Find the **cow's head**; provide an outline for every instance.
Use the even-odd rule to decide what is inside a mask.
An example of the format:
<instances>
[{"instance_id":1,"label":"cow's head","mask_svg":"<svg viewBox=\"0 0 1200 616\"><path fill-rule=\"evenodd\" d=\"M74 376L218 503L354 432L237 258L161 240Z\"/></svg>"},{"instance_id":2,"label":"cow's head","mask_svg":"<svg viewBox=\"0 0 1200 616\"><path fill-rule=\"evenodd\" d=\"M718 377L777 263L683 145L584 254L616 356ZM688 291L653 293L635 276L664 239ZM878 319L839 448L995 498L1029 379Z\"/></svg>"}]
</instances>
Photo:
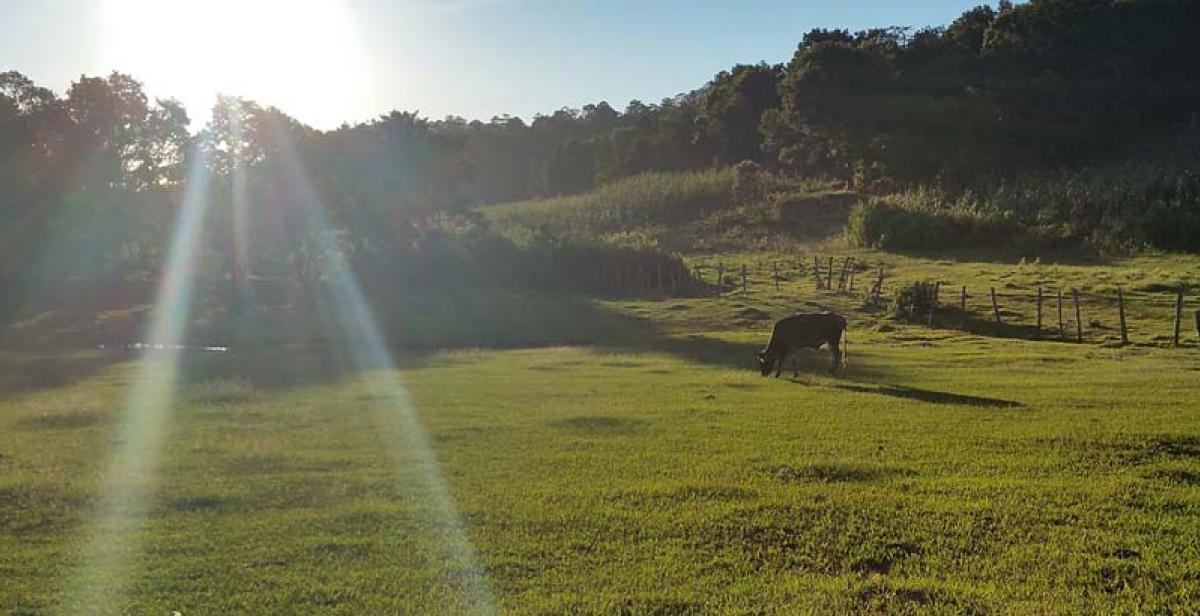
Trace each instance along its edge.
<instances>
[{"instance_id":1,"label":"cow's head","mask_svg":"<svg viewBox=\"0 0 1200 616\"><path fill-rule=\"evenodd\" d=\"M773 367L773 362L766 351L760 351L757 355L761 375L765 377L769 375Z\"/></svg>"}]
</instances>

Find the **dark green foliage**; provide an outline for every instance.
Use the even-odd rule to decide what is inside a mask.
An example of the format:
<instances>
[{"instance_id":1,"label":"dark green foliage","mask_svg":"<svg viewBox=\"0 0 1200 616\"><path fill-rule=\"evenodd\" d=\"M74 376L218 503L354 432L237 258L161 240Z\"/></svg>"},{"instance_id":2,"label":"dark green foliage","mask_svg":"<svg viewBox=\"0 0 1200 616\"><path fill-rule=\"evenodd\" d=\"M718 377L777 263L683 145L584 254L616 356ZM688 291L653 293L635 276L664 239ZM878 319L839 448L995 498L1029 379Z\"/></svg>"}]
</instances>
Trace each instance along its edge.
<instances>
[{"instance_id":1,"label":"dark green foliage","mask_svg":"<svg viewBox=\"0 0 1200 616\"><path fill-rule=\"evenodd\" d=\"M758 128L763 113L780 105L778 82L782 66L756 65L737 65L730 71L722 71L711 80L706 88L697 119L699 126L698 137L710 145L718 162L728 164L743 160L763 160L762 137Z\"/></svg>"},{"instance_id":2,"label":"dark green foliage","mask_svg":"<svg viewBox=\"0 0 1200 616\"><path fill-rule=\"evenodd\" d=\"M1200 251L1200 174L1196 170L1196 156L1188 150L1189 136L1162 152L1149 152L1132 161L1083 170L1027 175L953 197L937 189L915 189L867 199L852 209L847 229L848 238L857 245L896 250L932 250L971 247L1051 247L1081 246L1108 252L1126 252L1147 247L1175 251Z\"/></svg>"},{"instance_id":3,"label":"dark green foliage","mask_svg":"<svg viewBox=\"0 0 1200 616\"><path fill-rule=\"evenodd\" d=\"M970 247L1003 246L1028 242L1032 240L1021 226L1008 217L974 210L965 203L944 203L940 195L924 191L869 198L852 208L847 228L847 238L856 245L891 250L934 250Z\"/></svg>"},{"instance_id":4,"label":"dark green foliage","mask_svg":"<svg viewBox=\"0 0 1200 616\"><path fill-rule=\"evenodd\" d=\"M1200 99L1200 66L1190 59L1200 55L1199 6L1190 2L1086 0L1043 0L995 10L984 6L967 12L948 27L915 31L892 28L857 32L815 30L806 36L780 79L781 107L762 118L766 146L782 165L802 171L828 173L865 186L884 177L905 182L940 182L953 189L976 182L982 176L1008 175L1027 170L1097 161L1117 155L1131 143L1165 134L1193 117Z\"/></svg>"}]
</instances>

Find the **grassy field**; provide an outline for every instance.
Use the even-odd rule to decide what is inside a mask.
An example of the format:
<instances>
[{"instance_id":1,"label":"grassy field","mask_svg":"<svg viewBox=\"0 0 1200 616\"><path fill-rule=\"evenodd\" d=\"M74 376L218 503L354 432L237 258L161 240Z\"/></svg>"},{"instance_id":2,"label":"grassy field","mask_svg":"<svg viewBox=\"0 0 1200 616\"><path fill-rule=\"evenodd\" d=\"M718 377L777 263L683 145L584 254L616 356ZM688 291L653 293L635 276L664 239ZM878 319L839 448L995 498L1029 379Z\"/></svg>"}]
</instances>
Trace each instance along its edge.
<instances>
[{"instance_id":1,"label":"grassy field","mask_svg":"<svg viewBox=\"0 0 1200 616\"><path fill-rule=\"evenodd\" d=\"M1149 338L1167 310L1130 311L1140 346L1107 348L1108 333L1082 345L1022 339L1018 331L959 328L954 314L928 327L891 322L850 295L816 292L806 277L710 298L596 301L594 311L625 321L628 337L605 344L449 351L399 358L395 370L350 371L337 357L301 349L185 355L184 377L165 408L160 452L134 450L151 480L135 524L117 533L100 522L106 469L134 437L128 393L146 364L100 352L0 356L6 378L0 404L0 612L53 613L98 592L112 603L75 603L76 608L127 613L321 613L458 612L679 614L705 612L1184 613L1200 605L1200 432L1193 395L1198 375L1194 330L1185 330L1190 346L1172 350ZM1047 265L957 256L926 258L859 252L863 262L884 262L897 280L936 278L974 285L1070 283L1098 293L1115 284L1146 287L1196 279L1200 262L1189 258L1149 257L1127 261ZM817 305L834 307L851 315L849 371L838 379L823 376L824 354L807 356L798 379L761 379L750 367L774 317ZM694 261L765 262L786 254L700 255ZM124 561L88 557L107 540Z\"/></svg>"}]
</instances>

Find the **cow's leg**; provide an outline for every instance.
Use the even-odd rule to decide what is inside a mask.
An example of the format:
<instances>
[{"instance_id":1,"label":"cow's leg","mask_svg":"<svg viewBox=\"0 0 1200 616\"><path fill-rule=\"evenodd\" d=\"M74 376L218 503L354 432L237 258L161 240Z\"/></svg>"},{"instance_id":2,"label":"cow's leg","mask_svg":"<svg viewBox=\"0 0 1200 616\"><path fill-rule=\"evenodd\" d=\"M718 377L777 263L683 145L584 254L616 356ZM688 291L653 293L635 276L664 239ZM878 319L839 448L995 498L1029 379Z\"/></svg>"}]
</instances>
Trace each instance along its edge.
<instances>
[{"instance_id":1,"label":"cow's leg","mask_svg":"<svg viewBox=\"0 0 1200 616\"><path fill-rule=\"evenodd\" d=\"M786 361L789 355L790 349L786 346L782 346L778 355L777 354L777 359L775 376L777 379L780 375L783 365Z\"/></svg>"},{"instance_id":2,"label":"cow's leg","mask_svg":"<svg viewBox=\"0 0 1200 616\"><path fill-rule=\"evenodd\" d=\"M840 364L840 351L839 347L840 341L836 339L828 341L830 357L830 375L836 375Z\"/></svg>"}]
</instances>

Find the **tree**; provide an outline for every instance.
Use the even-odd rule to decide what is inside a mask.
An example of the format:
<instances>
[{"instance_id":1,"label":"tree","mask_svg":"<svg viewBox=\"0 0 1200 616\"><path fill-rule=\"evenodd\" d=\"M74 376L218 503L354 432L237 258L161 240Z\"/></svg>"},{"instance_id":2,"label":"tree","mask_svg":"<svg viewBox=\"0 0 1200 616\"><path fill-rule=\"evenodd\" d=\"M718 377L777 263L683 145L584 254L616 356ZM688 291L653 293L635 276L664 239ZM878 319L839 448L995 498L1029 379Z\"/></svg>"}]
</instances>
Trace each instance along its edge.
<instances>
[{"instance_id":1,"label":"tree","mask_svg":"<svg viewBox=\"0 0 1200 616\"><path fill-rule=\"evenodd\" d=\"M763 113L781 106L778 84L781 67L773 67L764 63L756 65L739 65L728 71L722 71L708 84L700 104L697 120L699 136L708 142L716 153L717 163L730 164L743 160L761 160L763 156L760 123Z\"/></svg>"}]
</instances>

